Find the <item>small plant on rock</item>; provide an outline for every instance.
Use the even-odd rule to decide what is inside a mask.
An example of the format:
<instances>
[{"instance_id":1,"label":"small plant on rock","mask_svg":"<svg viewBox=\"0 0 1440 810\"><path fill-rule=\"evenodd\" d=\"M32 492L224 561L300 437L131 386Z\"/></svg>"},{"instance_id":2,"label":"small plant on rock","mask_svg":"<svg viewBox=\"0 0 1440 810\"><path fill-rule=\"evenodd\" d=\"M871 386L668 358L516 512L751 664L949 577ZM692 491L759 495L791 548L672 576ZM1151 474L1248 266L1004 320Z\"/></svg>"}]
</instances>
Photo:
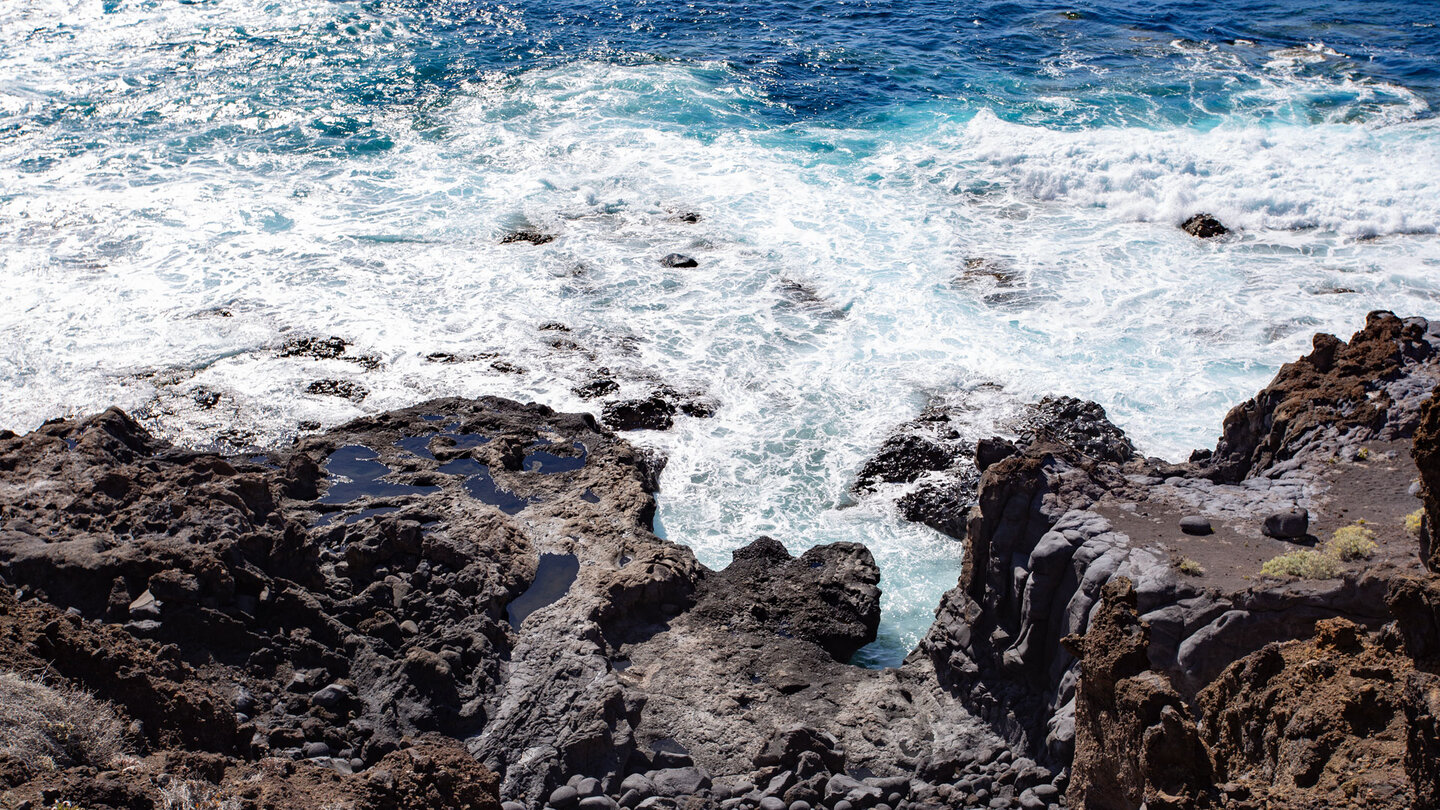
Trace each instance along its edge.
<instances>
[{"instance_id":1,"label":"small plant on rock","mask_svg":"<svg viewBox=\"0 0 1440 810\"><path fill-rule=\"evenodd\" d=\"M1341 561L1348 561L1371 558L1378 549L1377 543L1373 542L1374 532L1359 523L1337 529L1328 544L1326 551Z\"/></svg>"}]
</instances>

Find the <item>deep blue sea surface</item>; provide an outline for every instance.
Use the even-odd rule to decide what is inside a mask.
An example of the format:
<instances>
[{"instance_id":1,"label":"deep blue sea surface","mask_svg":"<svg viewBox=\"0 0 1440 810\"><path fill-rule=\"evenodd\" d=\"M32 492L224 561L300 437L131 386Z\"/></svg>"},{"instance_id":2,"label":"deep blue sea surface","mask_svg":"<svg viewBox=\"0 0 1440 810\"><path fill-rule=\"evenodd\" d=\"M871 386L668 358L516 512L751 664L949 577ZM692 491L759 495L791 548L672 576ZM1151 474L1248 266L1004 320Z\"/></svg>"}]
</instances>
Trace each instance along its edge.
<instances>
[{"instance_id":1,"label":"deep blue sea surface","mask_svg":"<svg viewBox=\"0 0 1440 810\"><path fill-rule=\"evenodd\" d=\"M1026 400L1054 392L1096 399L1147 453L1176 458L1213 442L1220 418L1325 330L1348 335L1375 307L1440 318L1440 2L992 3L892 2L332 2L328 0L10 0L0 8L0 426L24 430L55 416L121 404L178 442L265 445L290 438L304 419L328 424L437 395L494 393L571 409L596 408L570 390L600 372L616 376L629 396L663 383L710 394L722 405L713 420L683 418L674 431L634 436L669 453L659 521L712 566L761 532L796 550L835 539L866 542L884 568L884 625L867 663L895 663L914 643L959 571L958 544L896 518L887 492L855 502L847 493L855 471L891 427L937 399L967 405L978 437ZM382 366L277 357L276 346L293 334L341 335ZM1175 226L1203 210L1236 229L1226 241L1199 242ZM316 377L352 379L370 392L361 402L305 393ZM516 228L554 235L545 245L500 242ZM665 268L656 260L671 251L695 256L698 269ZM427 361L434 352L483 358L451 365ZM557 320L571 328L564 341L537 326Z\"/></svg>"}]
</instances>

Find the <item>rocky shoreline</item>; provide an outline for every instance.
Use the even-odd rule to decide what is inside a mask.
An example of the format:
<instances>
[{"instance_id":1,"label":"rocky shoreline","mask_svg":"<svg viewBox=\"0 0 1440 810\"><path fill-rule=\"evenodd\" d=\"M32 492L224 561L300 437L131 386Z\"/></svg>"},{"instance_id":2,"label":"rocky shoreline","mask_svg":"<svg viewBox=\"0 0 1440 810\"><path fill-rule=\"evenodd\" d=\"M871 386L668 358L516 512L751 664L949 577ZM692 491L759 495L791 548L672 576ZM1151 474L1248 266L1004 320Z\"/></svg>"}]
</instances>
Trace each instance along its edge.
<instances>
[{"instance_id":1,"label":"rocky shoreline","mask_svg":"<svg viewBox=\"0 0 1440 810\"><path fill-rule=\"evenodd\" d=\"M88 721L50 719L26 746L0 744L0 806L20 808L184 806L251 807L762 808L766 810L894 810L916 808L1435 806L1440 587L1431 578L1433 546L1405 520L1424 505L1432 526L1440 512L1440 409L1430 398L1440 380L1440 325L1376 312L1348 343L1320 334L1312 352L1227 416L1218 446L1180 465L1142 457L1096 405L1058 396L1027 407L998 435L973 438L943 406L897 428L856 479L858 496L901 484L900 513L954 537L965 568L922 643L898 669L868 670L847 663L879 626L879 572L868 550L852 542L816 547L795 558L775 539L759 537L718 572L652 531L660 459L634 447L592 417L498 399L441 399L359 420L261 455L222 455L170 447L118 410L0 436L0 668L29 706L83 693L100 700ZM1265 575L1267 562L1357 525L1374 546L1364 558L1334 558L1333 578L1301 579ZM115 728L102 751L81 730ZM649 423L651 408L615 423Z\"/></svg>"}]
</instances>

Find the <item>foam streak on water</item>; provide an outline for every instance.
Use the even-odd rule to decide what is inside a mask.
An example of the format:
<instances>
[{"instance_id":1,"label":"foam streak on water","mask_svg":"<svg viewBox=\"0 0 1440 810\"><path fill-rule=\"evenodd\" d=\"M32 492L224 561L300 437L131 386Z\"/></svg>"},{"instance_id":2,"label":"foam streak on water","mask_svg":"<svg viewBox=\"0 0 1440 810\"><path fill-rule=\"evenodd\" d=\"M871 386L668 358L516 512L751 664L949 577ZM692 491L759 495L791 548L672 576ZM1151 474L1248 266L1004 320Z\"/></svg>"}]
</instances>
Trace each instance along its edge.
<instances>
[{"instance_id":1,"label":"foam streak on water","mask_svg":"<svg viewBox=\"0 0 1440 810\"><path fill-rule=\"evenodd\" d=\"M977 421L1052 391L1099 400L1146 452L1174 458L1212 443L1220 418L1325 330L1348 335L1374 307L1440 317L1440 136L1423 88L1410 89L1328 46L1185 38L1172 28L1094 30L1104 49L1066 32L1048 11L1026 36L1055 35L1002 83L989 56L942 55L919 59L959 60L993 85L935 89L882 60L873 79L895 83L890 107L857 90L855 108L838 109L852 50L812 56L817 67L766 68L692 45L672 61L586 40L570 50L542 8L460 6L464 25L406 8L304 2L188 5L25 1L0 9L0 251L7 303L0 311L0 426L28 430L47 418L120 404L188 444L284 442L304 419L327 424L434 396L497 394L573 409L595 408L569 391L604 366L634 395L662 382L706 392L723 405L715 417L636 439L668 450L660 519L711 566L762 532L797 550L838 539L866 542L884 568L884 637L867 660L893 663L915 640L959 570L958 544L897 520L884 498L849 501L853 473L889 430L933 398L976 390ZM277 356L286 336L341 335L382 365ZM1200 209L1241 230L1233 241L1201 243L1174 226ZM353 380L370 392L361 402L304 393L316 378ZM526 46L479 62L465 35ZM499 243L517 227L556 235L545 245ZM699 269L664 269L657 258L673 251L697 257ZM1134 71L1105 54L1133 41ZM480 359L446 365L425 359L436 351ZM196 401L201 390L222 395L213 409Z\"/></svg>"}]
</instances>

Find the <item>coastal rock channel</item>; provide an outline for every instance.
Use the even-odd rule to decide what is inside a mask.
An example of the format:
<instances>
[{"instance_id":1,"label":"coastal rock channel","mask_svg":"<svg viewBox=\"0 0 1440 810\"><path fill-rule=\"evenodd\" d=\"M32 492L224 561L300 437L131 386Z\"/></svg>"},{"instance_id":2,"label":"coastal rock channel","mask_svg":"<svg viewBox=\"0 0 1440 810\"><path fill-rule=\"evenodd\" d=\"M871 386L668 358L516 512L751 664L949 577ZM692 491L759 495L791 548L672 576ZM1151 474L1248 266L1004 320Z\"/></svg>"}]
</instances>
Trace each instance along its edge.
<instances>
[{"instance_id":1,"label":"coastal rock channel","mask_svg":"<svg viewBox=\"0 0 1440 810\"><path fill-rule=\"evenodd\" d=\"M1347 344L1329 336L1226 419L1218 446L1179 465L1142 457L1096 404L1048 397L990 439L962 442L939 410L898 428L861 473L856 492L902 483L901 513L954 536L965 567L924 641L899 668L868 670L847 663L879 626L879 569L863 545L839 542L791 556L780 539L757 537L718 572L652 531L660 459L631 445L588 416L495 398L437 400L359 420L257 456L201 452L170 446L118 409L0 436L0 799L5 808L308 807L890 809L909 808L1432 806L1439 796L1440 590L1421 558L1440 507L1440 410L1429 398L1440 378L1440 329L1377 312ZM1274 557L1307 550L1328 567L1306 579L1271 565Z\"/></svg>"}]
</instances>

